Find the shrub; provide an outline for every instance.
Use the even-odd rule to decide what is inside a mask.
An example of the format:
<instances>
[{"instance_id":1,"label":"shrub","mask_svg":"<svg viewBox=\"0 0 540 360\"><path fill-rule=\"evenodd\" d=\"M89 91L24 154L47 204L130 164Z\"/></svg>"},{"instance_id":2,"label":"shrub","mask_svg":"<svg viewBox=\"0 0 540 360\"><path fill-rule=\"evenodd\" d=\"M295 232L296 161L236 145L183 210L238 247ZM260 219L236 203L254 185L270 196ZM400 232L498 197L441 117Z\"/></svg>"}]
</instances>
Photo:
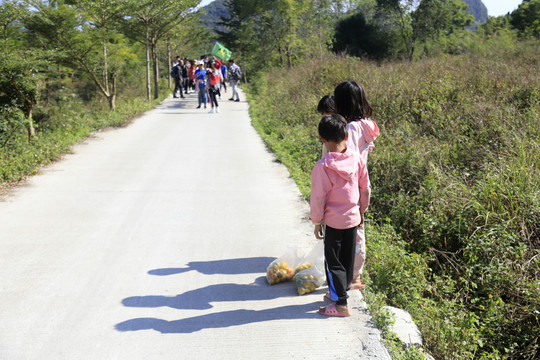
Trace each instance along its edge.
<instances>
[{"instance_id":1,"label":"shrub","mask_svg":"<svg viewBox=\"0 0 540 360\"><path fill-rule=\"evenodd\" d=\"M370 208L373 229L368 237L368 259L366 274L375 298L406 309L411 313L424 334L426 346L436 357L457 359L492 358L535 359L540 353L540 184L540 123L538 42L508 41L509 37L501 36L500 43L494 36L486 46L476 44L460 55L423 59L416 62L392 62L379 64L331 55L322 61L310 60L290 70L273 70L261 76L261 81L249 89L251 111L254 125L279 159L288 167L304 196L309 197L309 180L311 168L321 153L315 130L319 119L315 106L321 97L332 92L338 82L354 79L363 85L374 108L374 118L382 131L369 158L368 167L372 184L372 202Z\"/></svg>"}]
</instances>

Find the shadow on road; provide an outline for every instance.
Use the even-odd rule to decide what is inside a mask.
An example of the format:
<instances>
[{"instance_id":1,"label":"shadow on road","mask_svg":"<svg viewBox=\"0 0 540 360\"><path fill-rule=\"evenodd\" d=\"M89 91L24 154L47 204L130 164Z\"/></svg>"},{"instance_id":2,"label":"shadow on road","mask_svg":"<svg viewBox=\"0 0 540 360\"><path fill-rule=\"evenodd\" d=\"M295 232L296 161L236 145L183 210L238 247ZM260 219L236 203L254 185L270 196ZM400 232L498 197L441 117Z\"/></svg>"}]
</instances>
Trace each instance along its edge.
<instances>
[{"instance_id":1,"label":"shadow on road","mask_svg":"<svg viewBox=\"0 0 540 360\"><path fill-rule=\"evenodd\" d=\"M212 308L211 302L251 301L256 300L269 300L282 297L297 296L293 282L272 286L268 285L265 277L260 277L252 284L239 284L229 283L212 285L202 288L193 290L174 296L149 295L147 296L135 296L127 298L122 301L123 305L129 307L155 308L160 307L168 307L178 309L195 309L202 310Z\"/></svg>"},{"instance_id":2,"label":"shadow on road","mask_svg":"<svg viewBox=\"0 0 540 360\"><path fill-rule=\"evenodd\" d=\"M212 302L238 302L264 300L269 300L288 297L297 297L295 282L290 282L269 286L265 276L258 276L252 284L239 284L231 283L215 284L193 290L174 296L153 295L128 297L122 300L122 304L127 307L153 308L168 307L176 309L205 310L213 308ZM281 319L293 319L310 318L319 316L314 311L318 307L313 303L300 305L295 305L263 310L250 310L244 309L214 313L178 320L170 321L154 318L136 318L118 324L114 327L121 332L153 329L162 333L190 333L206 328L216 328L243 325L248 323ZM204 274L247 274L252 273L265 274L267 266L276 258L264 257L255 257L199 262L190 262L186 268L169 268L157 269L149 271L150 275L164 276L183 273L194 270Z\"/></svg>"},{"instance_id":3,"label":"shadow on road","mask_svg":"<svg viewBox=\"0 0 540 360\"><path fill-rule=\"evenodd\" d=\"M243 258L222 260L210 261L199 261L189 262L185 268L166 268L150 270L147 274L159 276L163 276L179 274L194 270L204 274L212 275L213 274L236 274L259 273L267 272L266 271L267 266L276 258L266 257L258 257L254 258Z\"/></svg>"},{"instance_id":4,"label":"shadow on road","mask_svg":"<svg viewBox=\"0 0 540 360\"><path fill-rule=\"evenodd\" d=\"M250 310L242 309L209 314L171 321L153 318L141 318L133 319L120 323L115 326L116 330L124 332L131 331L148 330L152 329L161 333L192 333L203 329L214 328L222 328L278 319L290 319L323 318L316 313L318 303L309 303L311 304L294 305L262 310Z\"/></svg>"}]
</instances>

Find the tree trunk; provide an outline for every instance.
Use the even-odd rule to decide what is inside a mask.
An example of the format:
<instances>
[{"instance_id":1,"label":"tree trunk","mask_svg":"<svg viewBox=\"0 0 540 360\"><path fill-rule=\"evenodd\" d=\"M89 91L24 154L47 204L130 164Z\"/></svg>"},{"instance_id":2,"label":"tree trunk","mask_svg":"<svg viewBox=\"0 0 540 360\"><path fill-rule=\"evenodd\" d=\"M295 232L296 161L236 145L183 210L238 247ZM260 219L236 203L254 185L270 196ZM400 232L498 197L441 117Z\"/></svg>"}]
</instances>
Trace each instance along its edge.
<instances>
[{"instance_id":1,"label":"tree trunk","mask_svg":"<svg viewBox=\"0 0 540 360\"><path fill-rule=\"evenodd\" d=\"M106 40L104 40L103 47L103 59L104 63L103 76L103 80L104 86L107 92L109 92L108 72L107 53L107 49Z\"/></svg>"},{"instance_id":2,"label":"tree trunk","mask_svg":"<svg viewBox=\"0 0 540 360\"><path fill-rule=\"evenodd\" d=\"M110 109L110 110L114 111L116 110L116 106L115 104L117 93L116 95L117 76L115 75L114 74L111 80L112 80L112 90L109 96L107 96L107 99L109 103Z\"/></svg>"},{"instance_id":3,"label":"tree trunk","mask_svg":"<svg viewBox=\"0 0 540 360\"><path fill-rule=\"evenodd\" d=\"M286 48L287 64L289 69L292 68L292 63L291 46L289 45L288 44Z\"/></svg>"},{"instance_id":4,"label":"tree trunk","mask_svg":"<svg viewBox=\"0 0 540 360\"><path fill-rule=\"evenodd\" d=\"M28 112L27 116L28 120L28 134L29 138L34 138L35 136L35 129L33 123L32 114L32 110L31 108Z\"/></svg>"},{"instance_id":5,"label":"tree trunk","mask_svg":"<svg viewBox=\"0 0 540 360\"><path fill-rule=\"evenodd\" d=\"M168 38L167 41L167 74L170 74L171 72L171 58L170 43ZM172 87L172 77L170 76L168 76L168 89L171 89Z\"/></svg>"},{"instance_id":6,"label":"tree trunk","mask_svg":"<svg viewBox=\"0 0 540 360\"><path fill-rule=\"evenodd\" d=\"M145 33L146 41L146 78L147 98L149 100L151 100L151 95L150 64L150 50L149 37L149 33L148 24L146 24L146 29Z\"/></svg>"},{"instance_id":7,"label":"tree trunk","mask_svg":"<svg viewBox=\"0 0 540 360\"><path fill-rule=\"evenodd\" d=\"M158 84L159 76L159 68L157 54L157 39L152 39L151 47L152 53L153 70L154 90L154 99L157 99L159 96L159 88Z\"/></svg>"}]
</instances>

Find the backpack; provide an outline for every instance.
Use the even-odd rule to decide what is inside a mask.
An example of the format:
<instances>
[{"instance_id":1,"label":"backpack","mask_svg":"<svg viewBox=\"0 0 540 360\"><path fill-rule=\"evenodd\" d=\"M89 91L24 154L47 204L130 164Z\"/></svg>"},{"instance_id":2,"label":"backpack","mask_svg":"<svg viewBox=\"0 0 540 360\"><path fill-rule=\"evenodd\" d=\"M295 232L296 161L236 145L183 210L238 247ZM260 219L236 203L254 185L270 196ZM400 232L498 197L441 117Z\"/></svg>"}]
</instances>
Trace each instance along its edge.
<instances>
[{"instance_id":1,"label":"backpack","mask_svg":"<svg viewBox=\"0 0 540 360\"><path fill-rule=\"evenodd\" d=\"M171 71L170 75L174 78L179 77L178 70L178 66L174 66Z\"/></svg>"},{"instance_id":2,"label":"backpack","mask_svg":"<svg viewBox=\"0 0 540 360\"><path fill-rule=\"evenodd\" d=\"M236 67L233 67L231 75L233 80L237 81L241 79L242 75L242 74L241 70L239 66L234 66Z\"/></svg>"}]
</instances>

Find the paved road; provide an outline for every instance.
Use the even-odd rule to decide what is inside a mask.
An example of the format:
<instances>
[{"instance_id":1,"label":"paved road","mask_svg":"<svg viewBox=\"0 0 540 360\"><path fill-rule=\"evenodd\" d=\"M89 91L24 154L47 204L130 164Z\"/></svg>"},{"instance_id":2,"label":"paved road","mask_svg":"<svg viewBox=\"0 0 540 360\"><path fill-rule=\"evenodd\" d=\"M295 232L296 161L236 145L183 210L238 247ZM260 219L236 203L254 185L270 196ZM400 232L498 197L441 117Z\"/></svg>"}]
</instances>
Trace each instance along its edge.
<instances>
[{"instance_id":1,"label":"paved road","mask_svg":"<svg viewBox=\"0 0 540 360\"><path fill-rule=\"evenodd\" d=\"M250 124L247 103L223 101L219 115L196 109L196 97L192 94L185 100L169 99L125 128L100 132L75 147L72 154L41 172L0 202L0 359L326 359L389 359L358 292L350 292L354 315L349 318L325 318L317 314L325 289L303 296L296 295L293 283L268 286L265 277L266 266L293 242L307 250L315 244L307 216L308 208L285 168L274 159Z\"/></svg>"}]
</instances>

